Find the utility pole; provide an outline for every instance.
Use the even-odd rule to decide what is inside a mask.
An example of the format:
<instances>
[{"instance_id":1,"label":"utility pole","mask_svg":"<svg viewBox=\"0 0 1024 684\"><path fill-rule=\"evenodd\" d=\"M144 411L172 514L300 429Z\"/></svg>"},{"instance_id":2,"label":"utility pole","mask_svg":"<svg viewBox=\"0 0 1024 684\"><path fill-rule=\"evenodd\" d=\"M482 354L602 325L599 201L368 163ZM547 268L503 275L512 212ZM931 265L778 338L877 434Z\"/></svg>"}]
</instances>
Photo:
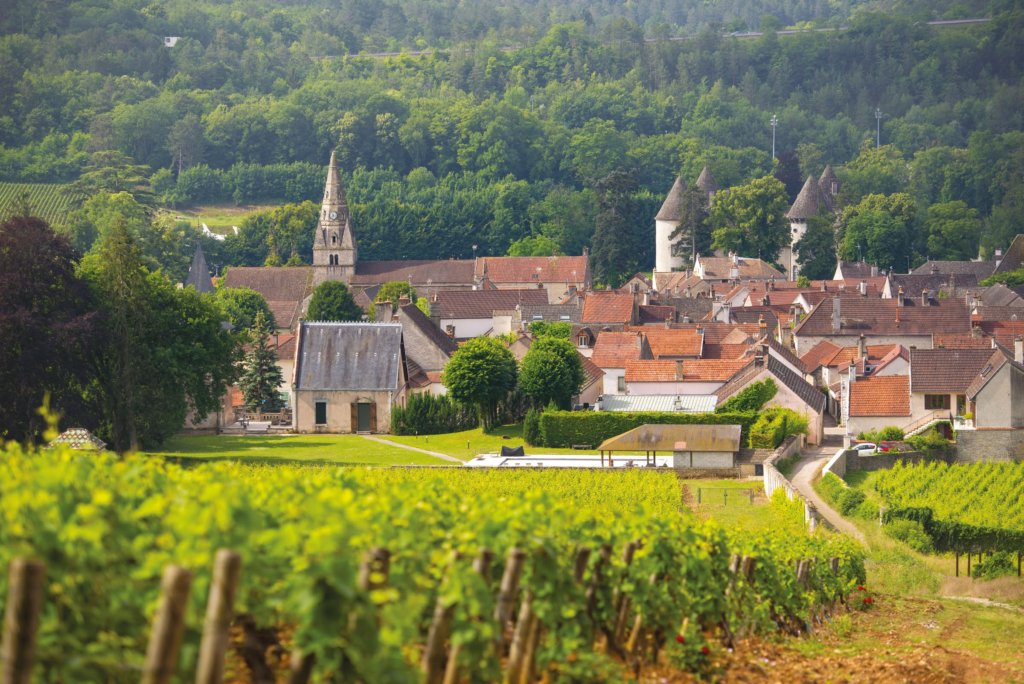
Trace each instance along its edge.
<instances>
[{"instance_id":1,"label":"utility pole","mask_svg":"<svg viewBox=\"0 0 1024 684\"><path fill-rule=\"evenodd\" d=\"M772 129L772 159L775 160L776 138L776 129L778 122L777 115L773 114L770 120L770 124Z\"/></svg>"},{"instance_id":2,"label":"utility pole","mask_svg":"<svg viewBox=\"0 0 1024 684\"><path fill-rule=\"evenodd\" d=\"M876 119L876 147L880 147L880 122L883 116L882 111L877 106L874 115Z\"/></svg>"}]
</instances>

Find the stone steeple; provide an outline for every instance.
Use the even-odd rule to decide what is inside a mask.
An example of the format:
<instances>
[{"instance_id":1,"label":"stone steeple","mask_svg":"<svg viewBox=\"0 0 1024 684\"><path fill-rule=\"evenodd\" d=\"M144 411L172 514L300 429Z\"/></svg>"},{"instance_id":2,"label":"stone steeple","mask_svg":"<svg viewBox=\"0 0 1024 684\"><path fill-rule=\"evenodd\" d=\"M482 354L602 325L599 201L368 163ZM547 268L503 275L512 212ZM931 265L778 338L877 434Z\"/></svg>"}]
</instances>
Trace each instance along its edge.
<instances>
[{"instance_id":1,"label":"stone steeple","mask_svg":"<svg viewBox=\"0 0 1024 684\"><path fill-rule=\"evenodd\" d=\"M190 266L187 278L183 284L184 287L192 286L198 293L203 294L213 293L215 290L211 282L210 272L202 248L201 243L197 243L197 248Z\"/></svg>"},{"instance_id":2,"label":"stone steeple","mask_svg":"<svg viewBox=\"0 0 1024 684\"><path fill-rule=\"evenodd\" d=\"M357 256L357 248L348 207L337 166L335 152L332 151L327 176L321 210L314 238L313 251L313 276L314 286L328 280L337 280L350 284L355 271Z\"/></svg>"}]
</instances>

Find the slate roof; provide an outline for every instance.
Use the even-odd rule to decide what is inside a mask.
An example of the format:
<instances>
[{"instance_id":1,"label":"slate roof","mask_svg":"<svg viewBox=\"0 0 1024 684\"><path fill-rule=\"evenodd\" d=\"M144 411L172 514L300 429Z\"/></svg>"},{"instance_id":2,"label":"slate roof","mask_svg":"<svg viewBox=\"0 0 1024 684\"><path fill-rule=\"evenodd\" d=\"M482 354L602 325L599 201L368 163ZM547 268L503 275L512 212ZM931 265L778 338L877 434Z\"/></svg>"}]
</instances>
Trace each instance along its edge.
<instances>
[{"instance_id":1,"label":"slate roof","mask_svg":"<svg viewBox=\"0 0 1024 684\"><path fill-rule=\"evenodd\" d=\"M960 275L973 276L980 281L992 275L996 265L996 261L950 261L930 260L925 262L911 271L911 275Z\"/></svg>"},{"instance_id":2,"label":"slate roof","mask_svg":"<svg viewBox=\"0 0 1024 684\"><path fill-rule=\"evenodd\" d=\"M552 322L566 322L577 323L581 321L583 307L575 303L564 304L522 305L521 310L523 324L527 326L534 320L540 320Z\"/></svg>"},{"instance_id":3,"label":"slate roof","mask_svg":"<svg viewBox=\"0 0 1024 684\"><path fill-rule=\"evenodd\" d=\"M475 276L480 277L486 276L493 283L521 283L554 282L573 284L585 283L588 275L588 256L543 256L541 257L479 257L475 269Z\"/></svg>"},{"instance_id":4,"label":"slate roof","mask_svg":"<svg viewBox=\"0 0 1024 684\"><path fill-rule=\"evenodd\" d=\"M1015 306L989 306L981 305L974 308L972 319L976 321L991 321L1024 322L1024 311L1021 307Z\"/></svg>"},{"instance_id":5,"label":"slate roof","mask_svg":"<svg viewBox=\"0 0 1024 684\"><path fill-rule=\"evenodd\" d=\"M442 319L490 319L495 311L507 311L523 305L538 305L547 304L548 299L546 290L538 288L531 289L495 290L444 290L437 292L437 301Z\"/></svg>"},{"instance_id":6,"label":"slate roof","mask_svg":"<svg viewBox=\"0 0 1024 684\"><path fill-rule=\"evenodd\" d=\"M766 342L770 348L778 354L789 363L801 372L806 373L808 371L802 359L796 355L796 353L788 347L778 342L774 337L769 335Z\"/></svg>"},{"instance_id":7,"label":"slate roof","mask_svg":"<svg viewBox=\"0 0 1024 684\"><path fill-rule=\"evenodd\" d=\"M965 393L972 400L987 384L1004 365L1009 364L1016 368L1020 372L1024 373L1024 366L1015 362L1010 354L1003 349L999 348L994 350L986 364L980 371L968 387Z\"/></svg>"},{"instance_id":8,"label":"slate roof","mask_svg":"<svg viewBox=\"0 0 1024 684\"><path fill-rule=\"evenodd\" d=\"M754 258L739 257L735 265L738 270L740 279L785 280L785 276L772 266L760 259ZM703 279L709 279L728 280L734 264L731 258L725 257L698 256L702 269Z\"/></svg>"},{"instance_id":9,"label":"slate roof","mask_svg":"<svg viewBox=\"0 0 1024 684\"><path fill-rule=\"evenodd\" d=\"M420 260L358 261L352 281L352 286L363 286L378 285L392 281L402 281L411 282L415 288L472 288L474 281L474 260Z\"/></svg>"},{"instance_id":10,"label":"slate roof","mask_svg":"<svg viewBox=\"0 0 1024 684\"><path fill-rule=\"evenodd\" d=\"M458 349L458 345L451 337L446 334L414 304L410 303L398 306L399 322L403 325L413 326L419 330L438 348L450 356Z\"/></svg>"},{"instance_id":11,"label":"slate roof","mask_svg":"<svg viewBox=\"0 0 1024 684\"><path fill-rule=\"evenodd\" d=\"M923 290L936 293L943 292L957 295L958 291L977 287L978 278L972 273L952 273L950 274L895 274L890 276L891 283L891 291L896 293L901 286L906 296L911 297L920 295Z\"/></svg>"},{"instance_id":12,"label":"slate roof","mask_svg":"<svg viewBox=\"0 0 1024 684\"><path fill-rule=\"evenodd\" d=\"M682 357L686 356L695 358L701 355L703 342L703 336L698 334L695 330L689 330L669 329L653 327L644 333L654 358L673 357Z\"/></svg>"},{"instance_id":13,"label":"slate roof","mask_svg":"<svg viewBox=\"0 0 1024 684\"><path fill-rule=\"evenodd\" d=\"M201 242L197 242L196 250L189 269L188 275L183 285L184 287L192 286L199 294L209 294L216 291L212 284L210 275L210 271L203 252Z\"/></svg>"},{"instance_id":14,"label":"slate roof","mask_svg":"<svg viewBox=\"0 0 1024 684\"><path fill-rule=\"evenodd\" d=\"M858 379L850 383L850 417L896 416L907 417L911 415L910 406L909 377L901 375L881 376Z\"/></svg>"},{"instance_id":15,"label":"slate roof","mask_svg":"<svg viewBox=\"0 0 1024 684\"><path fill-rule=\"evenodd\" d=\"M673 322L675 321L676 313L675 307L670 305L660 305L649 304L638 306L638 324L645 325L664 324L666 320Z\"/></svg>"},{"instance_id":16,"label":"slate roof","mask_svg":"<svg viewBox=\"0 0 1024 684\"><path fill-rule=\"evenodd\" d=\"M823 193L818 183L813 176L808 175L802 188L791 207L786 214L786 217L792 220L805 220L831 209L831 203L827 195Z\"/></svg>"},{"instance_id":17,"label":"slate roof","mask_svg":"<svg viewBox=\"0 0 1024 684\"><path fill-rule=\"evenodd\" d=\"M915 349L910 351L910 363L911 391L915 393L921 392L964 393L992 356L992 349Z\"/></svg>"},{"instance_id":18,"label":"slate roof","mask_svg":"<svg viewBox=\"0 0 1024 684\"><path fill-rule=\"evenodd\" d=\"M614 323L627 324L632 320L633 308L633 295L625 293L596 291L588 293L584 301L583 311L581 321L585 323Z\"/></svg>"},{"instance_id":19,"label":"slate roof","mask_svg":"<svg viewBox=\"0 0 1024 684\"><path fill-rule=\"evenodd\" d=\"M770 373L817 413L823 413L827 402L823 393L818 389L777 359L769 355L766 366Z\"/></svg>"},{"instance_id":20,"label":"slate roof","mask_svg":"<svg viewBox=\"0 0 1024 684\"><path fill-rule=\"evenodd\" d=\"M680 221L682 218L681 209L681 205L684 193L686 189L686 184L682 177L678 176L671 187L656 217L656 221Z\"/></svg>"},{"instance_id":21,"label":"slate roof","mask_svg":"<svg viewBox=\"0 0 1024 684\"><path fill-rule=\"evenodd\" d=\"M1015 307L1019 308L1024 307L1024 300L1019 293L1012 289L1008 288L1005 284L998 283L991 286L979 289L974 295L984 306L1005 307Z\"/></svg>"},{"instance_id":22,"label":"slate roof","mask_svg":"<svg viewBox=\"0 0 1024 684\"><path fill-rule=\"evenodd\" d=\"M877 268L863 261L857 262L840 261L836 272L841 275L844 280L855 279L862 279L877 276L878 270Z\"/></svg>"},{"instance_id":23,"label":"slate roof","mask_svg":"<svg viewBox=\"0 0 1024 684\"><path fill-rule=\"evenodd\" d=\"M627 362L643 358L651 358L650 348L643 335L633 332L611 332L603 331L598 334L591 359L597 366L603 369L612 368L624 368Z\"/></svg>"},{"instance_id":24,"label":"slate roof","mask_svg":"<svg viewBox=\"0 0 1024 684\"><path fill-rule=\"evenodd\" d=\"M794 329L794 335L811 336L848 335L864 334L869 335L921 335L939 331L944 332L970 332L970 315L964 303L959 300L937 300L926 306L921 305L919 299L907 299L904 305L898 307L897 299L877 299L844 294L826 299L816 306ZM840 328L837 332L833 330L833 309L838 300L840 309Z\"/></svg>"},{"instance_id":25,"label":"slate roof","mask_svg":"<svg viewBox=\"0 0 1024 684\"><path fill-rule=\"evenodd\" d=\"M224 286L235 288L243 287L252 289L263 295L273 313L279 328L292 329L298 320L301 313L302 301L312 293L312 267L232 267L228 269L224 279Z\"/></svg>"},{"instance_id":26,"label":"slate roof","mask_svg":"<svg viewBox=\"0 0 1024 684\"><path fill-rule=\"evenodd\" d=\"M705 164L695 184L702 191L707 194L713 193L719 191L719 186L717 182L714 178L708 166Z\"/></svg>"},{"instance_id":27,"label":"slate roof","mask_svg":"<svg viewBox=\"0 0 1024 684\"><path fill-rule=\"evenodd\" d=\"M749 362L745 359L723 360L695 359L682 360L682 375L678 374L680 362L673 360L643 360L627 361L625 368L625 378L627 382L726 382Z\"/></svg>"},{"instance_id":28,"label":"slate roof","mask_svg":"<svg viewBox=\"0 0 1024 684\"><path fill-rule=\"evenodd\" d=\"M1019 269L1024 265L1024 234L1017 234L1010 244L998 265L992 271L993 274L1002 273Z\"/></svg>"},{"instance_id":29,"label":"slate roof","mask_svg":"<svg viewBox=\"0 0 1024 684\"><path fill-rule=\"evenodd\" d=\"M393 390L398 391L403 386L402 369L403 356L401 324L387 323L304 322L300 326L299 336L300 340L295 374L297 390Z\"/></svg>"}]
</instances>

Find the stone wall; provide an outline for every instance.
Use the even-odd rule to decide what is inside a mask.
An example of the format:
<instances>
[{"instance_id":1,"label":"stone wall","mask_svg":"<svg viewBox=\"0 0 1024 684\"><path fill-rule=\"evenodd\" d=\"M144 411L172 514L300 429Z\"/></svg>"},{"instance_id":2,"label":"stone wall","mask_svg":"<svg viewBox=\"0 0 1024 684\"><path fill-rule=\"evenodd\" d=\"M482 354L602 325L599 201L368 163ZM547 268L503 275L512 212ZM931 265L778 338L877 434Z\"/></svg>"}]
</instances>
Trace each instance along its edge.
<instances>
[{"instance_id":1,"label":"stone wall","mask_svg":"<svg viewBox=\"0 0 1024 684\"><path fill-rule=\"evenodd\" d=\"M804 434L789 436L763 464L763 480L766 495L770 498L777 489L784 489L789 499L799 499L804 503L805 522L812 533L816 529L818 522L818 513L812 504L804 499L802 495L793 487L791 482L776 468L775 463L788 456L801 451L804 445Z\"/></svg>"},{"instance_id":2,"label":"stone wall","mask_svg":"<svg viewBox=\"0 0 1024 684\"><path fill-rule=\"evenodd\" d=\"M970 463L988 461L1024 461L1024 429L992 429L962 430L957 433L956 456L957 462Z\"/></svg>"}]
</instances>

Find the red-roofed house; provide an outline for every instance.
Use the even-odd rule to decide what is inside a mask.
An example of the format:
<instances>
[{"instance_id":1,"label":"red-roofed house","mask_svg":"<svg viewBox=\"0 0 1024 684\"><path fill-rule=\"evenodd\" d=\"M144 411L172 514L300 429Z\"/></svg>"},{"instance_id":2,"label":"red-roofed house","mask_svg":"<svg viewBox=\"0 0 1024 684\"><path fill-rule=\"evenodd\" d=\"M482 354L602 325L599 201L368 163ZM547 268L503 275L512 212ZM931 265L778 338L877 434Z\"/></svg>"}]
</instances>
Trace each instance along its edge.
<instances>
[{"instance_id":1,"label":"red-roofed house","mask_svg":"<svg viewBox=\"0 0 1024 684\"><path fill-rule=\"evenodd\" d=\"M603 394L622 394L626 393L625 370L627 362L653 358L649 344L642 333L601 331L598 335L591 358L592 362L604 372Z\"/></svg>"},{"instance_id":2,"label":"red-roofed house","mask_svg":"<svg viewBox=\"0 0 1024 684\"><path fill-rule=\"evenodd\" d=\"M544 288L547 294L547 303L556 304L571 287L581 291L589 290L590 286L589 257L585 254L581 256L513 257L481 257L477 259L475 267L475 279L479 287L484 281L498 289Z\"/></svg>"},{"instance_id":3,"label":"red-roofed house","mask_svg":"<svg viewBox=\"0 0 1024 684\"><path fill-rule=\"evenodd\" d=\"M896 375L857 379L849 384L849 409L848 432L854 436L862 432L875 430L889 426L903 427L911 423L910 396L910 377L905 375Z\"/></svg>"},{"instance_id":4,"label":"red-roofed house","mask_svg":"<svg viewBox=\"0 0 1024 684\"><path fill-rule=\"evenodd\" d=\"M721 360L689 359L676 359L674 360L636 360L626 362L624 376L628 394L647 395L711 395L749 363L749 359Z\"/></svg>"},{"instance_id":5,"label":"red-roofed house","mask_svg":"<svg viewBox=\"0 0 1024 684\"><path fill-rule=\"evenodd\" d=\"M587 293L584 303L581 322L588 325L617 325L622 326L631 324L635 319L638 301L635 294L615 291L594 291Z\"/></svg>"}]
</instances>

